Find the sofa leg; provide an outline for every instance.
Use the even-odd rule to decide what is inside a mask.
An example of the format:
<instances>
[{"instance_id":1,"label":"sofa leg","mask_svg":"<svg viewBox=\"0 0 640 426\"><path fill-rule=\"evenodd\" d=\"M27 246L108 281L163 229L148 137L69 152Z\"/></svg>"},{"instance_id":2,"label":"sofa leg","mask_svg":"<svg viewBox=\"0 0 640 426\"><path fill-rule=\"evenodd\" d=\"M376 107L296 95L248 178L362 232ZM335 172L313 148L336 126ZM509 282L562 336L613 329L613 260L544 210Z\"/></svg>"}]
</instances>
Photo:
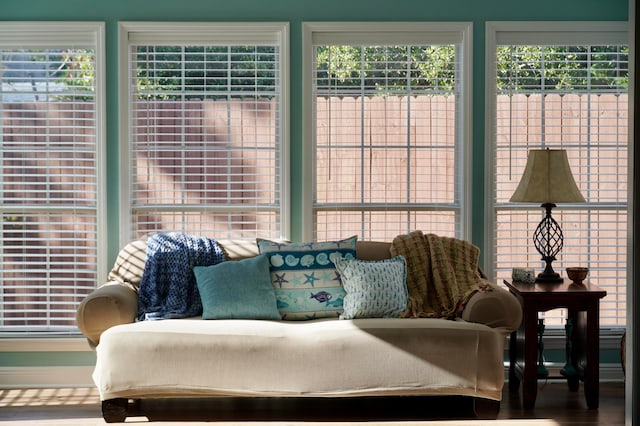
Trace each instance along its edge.
<instances>
[{"instance_id":1,"label":"sofa leg","mask_svg":"<svg viewBox=\"0 0 640 426\"><path fill-rule=\"evenodd\" d=\"M124 422L127 416L128 410L128 399L124 398L116 398L102 401L102 412L103 418L107 423L111 423Z\"/></svg>"},{"instance_id":2,"label":"sofa leg","mask_svg":"<svg viewBox=\"0 0 640 426\"><path fill-rule=\"evenodd\" d=\"M500 408L500 401L482 398L473 398L473 412L476 418L483 419L489 419L494 420L497 418Z\"/></svg>"}]
</instances>

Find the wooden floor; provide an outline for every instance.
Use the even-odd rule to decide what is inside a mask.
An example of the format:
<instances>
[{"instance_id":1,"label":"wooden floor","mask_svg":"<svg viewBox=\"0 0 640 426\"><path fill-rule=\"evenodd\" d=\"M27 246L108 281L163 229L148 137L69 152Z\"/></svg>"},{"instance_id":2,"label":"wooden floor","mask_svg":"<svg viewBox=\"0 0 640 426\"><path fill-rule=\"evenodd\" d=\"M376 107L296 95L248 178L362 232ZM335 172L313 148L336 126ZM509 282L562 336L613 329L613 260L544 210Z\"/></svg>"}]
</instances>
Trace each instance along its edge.
<instances>
[{"instance_id":1,"label":"wooden floor","mask_svg":"<svg viewBox=\"0 0 640 426\"><path fill-rule=\"evenodd\" d=\"M368 426L444 425L483 424L552 426L563 425L603 425L612 426L624 424L624 383L603 383L600 387L600 409L587 410L583 392L569 392L566 383L558 382L546 383L540 382L535 410L522 410L520 393L510 394L506 388L497 421L471 419L470 402L462 398L386 398L328 399L268 399L224 398L200 400L188 399L141 401L126 423L150 423L157 425L186 424L190 426L214 421L219 426L237 425L251 426L264 424L270 426L330 426L361 425L366 421ZM0 390L0 424L31 425L52 425L79 426L105 424L101 416L97 392L93 389L69 389Z\"/></svg>"}]
</instances>

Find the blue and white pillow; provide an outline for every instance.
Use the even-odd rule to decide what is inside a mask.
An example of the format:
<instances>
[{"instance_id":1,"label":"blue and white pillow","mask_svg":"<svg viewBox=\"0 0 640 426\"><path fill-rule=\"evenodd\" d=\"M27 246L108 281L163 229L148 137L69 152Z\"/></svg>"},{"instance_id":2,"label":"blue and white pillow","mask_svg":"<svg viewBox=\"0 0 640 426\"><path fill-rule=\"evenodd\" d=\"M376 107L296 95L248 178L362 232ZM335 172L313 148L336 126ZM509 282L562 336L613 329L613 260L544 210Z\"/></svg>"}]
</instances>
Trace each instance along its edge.
<instances>
[{"instance_id":1,"label":"blue and white pillow","mask_svg":"<svg viewBox=\"0 0 640 426\"><path fill-rule=\"evenodd\" d=\"M343 310L343 301L345 293L333 261L340 259L355 259L357 236L343 240L327 242L285 243L275 242L270 240L258 239L257 243L260 254L266 254L269 258L271 282L274 288L278 306L282 319L289 320L302 320L331 317L338 317Z\"/></svg>"},{"instance_id":2,"label":"blue and white pillow","mask_svg":"<svg viewBox=\"0 0 640 426\"><path fill-rule=\"evenodd\" d=\"M338 259L334 262L337 270L341 274L342 283L346 292L343 304L344 310L339 319L370 318L391 318L400 317L406 309L408 301L408 293L406 283L406 259L402 256L397 256L393 258L376 261L369 261L354 259Z\"/></svg>"}]
</instances>

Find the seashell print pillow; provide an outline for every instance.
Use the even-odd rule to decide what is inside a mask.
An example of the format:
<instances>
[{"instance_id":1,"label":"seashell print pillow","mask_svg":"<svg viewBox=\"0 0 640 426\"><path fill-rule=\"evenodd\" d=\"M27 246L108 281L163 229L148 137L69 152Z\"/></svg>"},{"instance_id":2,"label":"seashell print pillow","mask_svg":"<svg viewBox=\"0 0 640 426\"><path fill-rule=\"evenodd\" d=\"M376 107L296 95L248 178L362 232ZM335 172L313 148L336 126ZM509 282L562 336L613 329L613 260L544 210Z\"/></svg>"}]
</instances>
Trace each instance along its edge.
<instances>
[{"instance_id":1,"label":"seashell print pillow","mask_svg":"<svg viewBox=\"0 0 640 426\"><path fill-rule=\"evenodd\" d=\"M285 243L262 239L256 240L260 254L267 254L269 261L271 282L274 288L279 311L283 320L303 320L332 317L337 317L343 312L343 300L345 293L340 280L340 276L335 269L334 261L338 259L355 259L357 236L338 241L294 243Z\"/></svg>"}]
</instances>

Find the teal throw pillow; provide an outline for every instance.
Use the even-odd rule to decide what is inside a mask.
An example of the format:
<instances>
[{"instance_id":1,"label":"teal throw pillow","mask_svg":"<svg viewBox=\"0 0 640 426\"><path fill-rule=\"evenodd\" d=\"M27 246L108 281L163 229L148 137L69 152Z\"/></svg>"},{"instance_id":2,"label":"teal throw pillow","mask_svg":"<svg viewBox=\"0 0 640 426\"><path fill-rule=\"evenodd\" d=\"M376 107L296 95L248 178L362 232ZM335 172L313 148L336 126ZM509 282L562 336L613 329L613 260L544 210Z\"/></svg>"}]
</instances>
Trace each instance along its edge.
<instances>
[{"instance_id":1,"label":"teal throw pillow","mask_svg":"<svg viewBox=\"0 0 640 426\"><path fill-rule=\"evenodd\" d=\"M343 309L343 300L345 293L340 281L340 277L332 261L342 258L355 260L357 236L353 236L344 240L326 242L284 243L261 239L256 240L261 254L266 254L269 258L271 282L275 291L278 307L283 320L302 320L331 317L338 317Z\"/></svg>"},{"instance_id":2,"label":"teal throw pillow","mask_svg":"<svg viewBox=\"0 0 640 426\"><path fill-rule=\"evenodd\" d=\"M228 261L210 266L198 266L193 268L203 307L202 319L250 319L279 320L280 316L277 307L273 288L270 281L268 260L267 256L258 256L238 261Z\"/></svg>"},{"instance_id":3,"label":"teal throw pillow","mask_svg":"<svg viewBox=\"0 0 640 426\"><path fill-rule=\"evenodd\" d=\"M337 259L334 263L341 277L346 294L343 301L344 311L339 319L400 317L406 309L408 301L408 293L406 283L406 259L402 256L397 256L393 258L376 261L369 261L354 259Z\"/></svg>"}]
</instances>

